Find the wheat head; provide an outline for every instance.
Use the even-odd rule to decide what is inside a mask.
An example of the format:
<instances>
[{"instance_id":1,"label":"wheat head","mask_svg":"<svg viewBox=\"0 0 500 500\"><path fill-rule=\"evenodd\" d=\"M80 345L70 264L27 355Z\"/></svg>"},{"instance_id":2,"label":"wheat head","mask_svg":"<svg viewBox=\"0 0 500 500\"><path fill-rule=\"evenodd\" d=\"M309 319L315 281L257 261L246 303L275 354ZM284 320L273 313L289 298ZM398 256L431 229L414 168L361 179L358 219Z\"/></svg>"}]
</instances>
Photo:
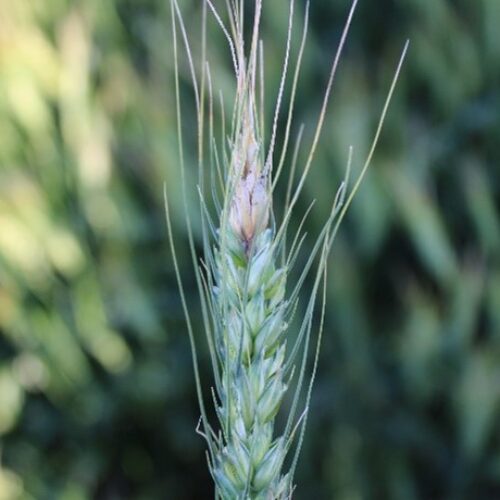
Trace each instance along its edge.
<instances>
[{"instance_id":1,"label":"wheat head","mask_svg":"<svg viewBox=\"0 0 500 500\"><path fill-rule=\"evenodd\" d=\"M202 58L206 56L206 33L207 11L211 13L227 38L235 73L236 87L231 131L217 147L213 134L213 95L209 64L202 64L201 80L197 80L186 28L176 0L171 0L180 161L189 243L201 299L202 313L214 376L213 399L219 426L212 426L205 407L199 372L195 336L179 270L166 189L165 196L168 233L191 344L201 418L200 432L207 441L209 468L215 483L215 497L227 500L282 500L292 497L294 474L305 431L310 398L320 350L325 297L326 261L340 223L358 188L371 160L407 48L406 43L386 100L369 154L351 191L346 194L353 148L349 152L345 178L333 202L331 211L296 282L289 284L290 271L303 241L299 228L288 251L286 245L288 223L313 161L334 79L357 1L352 3L332 66L311 147L301 174L293 187L293 179L302 133L300 129L293 155L287 201L282 220L277 225L272 210L273 192L285 164L292 120L297 81L306 38L309 3L307 3L300 47L292 80L291 102L287 114L283 148L276 166L274 156L277 123L288 70L294 6L294 0L290 0L289 21L285 57L269 144L264 144L263 136L264 124L262 103L258 111L257 83L260 79L261 104L263 91L262 45L258 42L263 0L255 0L249 51L245 53L244 0L225 0L229 29L211 0L203 0ZM178 68L178 32L185 47L194 90L198 120L198 159L204 256L201 264L196 253L186 199ZM294 336L289 335L292 314L296 311L302 285L312 269L313 285ZM312 370L308 378L306 372L315 307L317 297L321 297L320 324L313 356ZM206 165L204 134L208 128L209 164L214 173L210 189L214 210L210 210L203 182ZM286 424L278 429L275 420L287 390L291 391Z\"/></svg>"}]
</instances>

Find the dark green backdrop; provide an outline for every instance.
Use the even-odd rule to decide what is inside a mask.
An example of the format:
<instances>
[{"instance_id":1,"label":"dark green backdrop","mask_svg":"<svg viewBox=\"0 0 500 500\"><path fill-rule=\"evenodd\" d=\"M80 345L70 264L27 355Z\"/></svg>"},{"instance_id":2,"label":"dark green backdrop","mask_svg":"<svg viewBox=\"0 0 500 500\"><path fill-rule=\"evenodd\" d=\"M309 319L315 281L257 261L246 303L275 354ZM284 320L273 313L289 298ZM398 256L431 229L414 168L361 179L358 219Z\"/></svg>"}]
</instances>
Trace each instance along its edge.
<instances>
[{"instance_id":1,"label":"dark green backdrop","mask_svg":"<svg viewBox=\"0 0 500 500\"><path fill-rule=\"evenodd\" d=\"M186 234L180 208L169 1L165 0L6 0L0 3L0 499L211 499L212 488L205 462L203 440L194 433L198 417L189 346L166 237L162 188L164 180L173 196L174 228L191 306L196 313L195 287L185 250ZM314 197L317 203L308 222L305 254L325 217L343 172L349 145L354 145L354 171L360 170L402 46L410 37L411 47L372 167L343 225L330 262L326 331L306 439L297 478L296 499L487 500L500 498L500 151L500 2L496 0L361 0L343 58L316 159L296 219ZM310 141L329 67L349 5L347 1L311 1L311 28L298 93L295 134L301 122L306 124L305 142ZM268 116L271 120L286 35L287 1L269 0L265 4L262 36L265 43ZM214 81L230 102L233 83L227 46L212 18L209 23L209 56ZM201 0L179 1L195 54L199 54ZM187 145L193 144L194 118L187 67L182 56L181 72ZM199 329L202 369L207 397L210 384L208 359ZM294 55L298 45L305 2L297 0ZM187 148L192 201L196 201L195 158Z\"/></svg>"}]
</instances>

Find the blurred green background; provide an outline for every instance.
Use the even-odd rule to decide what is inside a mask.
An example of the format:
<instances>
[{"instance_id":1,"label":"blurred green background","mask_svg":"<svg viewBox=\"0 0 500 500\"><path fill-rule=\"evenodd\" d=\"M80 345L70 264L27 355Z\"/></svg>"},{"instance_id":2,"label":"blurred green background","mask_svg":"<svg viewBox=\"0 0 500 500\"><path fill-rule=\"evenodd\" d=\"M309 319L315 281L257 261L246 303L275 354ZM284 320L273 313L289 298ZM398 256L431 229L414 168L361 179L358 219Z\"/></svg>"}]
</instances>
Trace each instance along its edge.
<instances>
[{"instance_id":1,"label":"blurred green background","mask_svg":"<svg viewBox=\"0 0 500 500\"><path fill-rule=\"evenodd\" d=\"M186 234L180 206L169 1L163 0L0 0L0 499L207 499L213 496L201 438L194 433L198 417L189 346L166 237L162 187L165 181L172 195L176 237L191 308L196 311L197 298L189 260L185 257ZM363 163L404 39L411 38L411 46L373 165L344 223L330 261L326 331L307 434L297 478L296 499L492 500L500 498L500 34L499 0L361 0L339 72L316 160L295 220L313 198L317 201L307 226L310 246L326 215L344 169L349 145L354 145L354 171ZM350 2L328 2L312 1L310 31L298 94L294 135L302 121L306 126L306 144L310 141L328 71ZM271 120L286 36L287 4L284 0L265 1L262 37L265 41L267 109ZM232 78L227 46L212 18L207 36L214 87L223 89L230 104ZM181 1L195 55L199 54L202 0ZM210 374L203 333L197 327L207 399ZM194 142L192 100L185 99L186 143ZM305 1L297 1L293 54L297 51ZM189 185L196 200L195 158L188 147ZM184 57L180 69L183 92L189 96L189 77Z\"/></svg>"}]
</instances>

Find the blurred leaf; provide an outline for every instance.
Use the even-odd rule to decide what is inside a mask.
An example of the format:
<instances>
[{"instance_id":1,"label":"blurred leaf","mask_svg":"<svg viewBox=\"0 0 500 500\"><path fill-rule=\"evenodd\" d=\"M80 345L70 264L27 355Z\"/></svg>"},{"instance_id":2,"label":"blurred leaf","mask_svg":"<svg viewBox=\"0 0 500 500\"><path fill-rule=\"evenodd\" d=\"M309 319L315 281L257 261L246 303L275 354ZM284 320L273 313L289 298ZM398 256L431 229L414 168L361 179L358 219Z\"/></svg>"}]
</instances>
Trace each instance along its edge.
<instances>
[{"instance_id":1,"label":"blurred leaf","mask_svg":"<svg viewBox=\"0 0 500 500\"><path fill-rule=\"evenodd\" d=\"M497 210L495 204L494 194L491 186L488 185L488 180L480 164L473 160L467 166L465 173L464 180L465 193L467 198L467 205L471 213L476 230L481 241L481 247L490 255L499 254L500 250L500 218Z\"/></svg>"},{"instance_id":2,"label":"blurred leaf","mask_svg":"<svg viewBox=\"0 0 500 500\"><path fill-rule=\"evenodd\" d=\"M468 458L473 461L478 460L483 448L487 444L492 431L494 423L497 419L500 400L500 368L497 364L498 354L494 352L487 352L483 350L477 350L467 359L455 403L456 405L457 416L461 434L461 444Z\"/></svg>"},{"instance_id":3,"label":"blurred leaf","mask_svg":"<svg viewBox=\"0 0 500 500\"><path fill-rule=\"evenodd\" d=\"M0 435L4 434L10 430L16 423L21 412L24 399L24 394L22 389L12 373L9 367L0 365Z\"/></svg>"},{"instance_id":4,"label":"blurred leaf","mask_svg":"<svg viewBox=\"0 0 500 500\"><path fill-rule=\"evenodd\" d=\"M396 208L408 226L414 247L418 251L423 262L428 269L441 284L448 286L457 275L457 265L455 256L437 207L430 196L419 186L409 178L404 176L396 170L391 170L389 176L394 192Z\"/></svg>"},{"instance_id":5,"label":"blurred leaf","mask_svg":"<svg viewBox=\"0 0 500 500\"><path fill-rule=\"evenodd\" d=\"M9 470L5 469L0 466L0 500L19 500L26 497L23 494L24 490L22 481L20 477L13 472Z\"/></svg>"}]
</instances>

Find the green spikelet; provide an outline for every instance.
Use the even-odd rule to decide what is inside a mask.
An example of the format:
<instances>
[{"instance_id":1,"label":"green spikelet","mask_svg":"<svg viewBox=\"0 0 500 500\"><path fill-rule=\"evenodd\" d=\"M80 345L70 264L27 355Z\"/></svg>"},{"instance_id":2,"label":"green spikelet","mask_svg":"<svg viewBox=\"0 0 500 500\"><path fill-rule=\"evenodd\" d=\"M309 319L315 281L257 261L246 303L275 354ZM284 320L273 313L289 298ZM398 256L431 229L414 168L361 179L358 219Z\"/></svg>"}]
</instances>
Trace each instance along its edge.
<instances>
[{"instance_id":1,"label":"green spikelet","mask_svg":"<svg viewBox=\"0 0 500 500\"><path fill-rule=\"evenodd\" d=\"M283 337L286 327L284 320L285 303L283 299L284 278L280 280L281 286L274 286L275 276L283 274L275 268L272 247L272 231L266 228L254 236L245 259L219 249L217 285L217 303L222 317L228 319L229 324L225 324L217 340L217 345L222 363L222 391L219 412L226 442L216 458L216 481L223 498L276 498L272 492L280 490L283 479L280 475L285 453L283 439L273 439L273 422L286 389L283 366L285 357L285 347ZM224 279L228 272L221 269L223 259L229 260L226 266L234 269L231 275L234 279ZM242 239L241 246L242 253L247 242ZM236 491L238 495L229 494Z\"/></svg>"}]
</instances>

